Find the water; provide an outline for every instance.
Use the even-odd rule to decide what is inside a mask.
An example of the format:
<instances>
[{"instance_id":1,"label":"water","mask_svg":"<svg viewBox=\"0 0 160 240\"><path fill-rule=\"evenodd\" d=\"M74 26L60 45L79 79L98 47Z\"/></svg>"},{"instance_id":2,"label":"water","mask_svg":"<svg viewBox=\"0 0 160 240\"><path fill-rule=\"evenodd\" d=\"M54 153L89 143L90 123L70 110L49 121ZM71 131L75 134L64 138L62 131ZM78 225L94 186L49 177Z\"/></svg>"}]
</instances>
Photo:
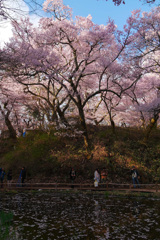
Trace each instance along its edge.
<instances>
[{"instance_id":1,"label":"water","mask_svg":"<svg viewBox=\"0 0 160 240\"><path fill-rule=\"evenodd\" d=\"M34 193L0 194L0 210L6 213L13 212L13 220L10 224L10 233L14 234L13 239L24 240L52 240L56 239L71 240L79 239L84 240L92 240L97 239L101 240L106 239L119 239L130 240L135 239L160 240L160 199L131 198L111 197L106 198L105 195L100 194L60 192L50 192L46 193L42 191ZM12 240L11 236L7 239Z\"/></svg>"}]
</instances>

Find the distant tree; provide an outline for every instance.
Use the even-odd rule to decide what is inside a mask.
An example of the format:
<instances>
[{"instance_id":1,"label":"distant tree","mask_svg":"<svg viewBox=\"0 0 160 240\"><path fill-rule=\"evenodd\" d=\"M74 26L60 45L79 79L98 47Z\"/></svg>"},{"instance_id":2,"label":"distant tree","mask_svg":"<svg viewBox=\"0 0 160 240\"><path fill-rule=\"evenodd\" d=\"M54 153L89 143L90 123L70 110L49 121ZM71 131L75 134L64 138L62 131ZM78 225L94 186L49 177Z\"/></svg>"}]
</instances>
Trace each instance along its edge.
<instances>
[{"instance_id":1,"label":"distant tree","mask_svg":"<svg viewBox=\"0 0 160 240\"><path fill-rule=\"evenodd\" d=\"M137 55L138 59L141 55L142 59L141 67L146 73L146 81L145 87L150 86L148 89L149 90L147 94L146 93L147 100L143 106L145 111L148 109L149 114L153 113L151 117L152 121L151 128L154 122L155 126L159 117L160 111L160 98L158 97L158 93L160 85L159 79L160 67L160 60L159 56L160 50L160 37L159 33L160 27L159 23L160 21L160 7L158 7L154 9L149 13L147 13L143 14L142 18L136 20L135 27L136 30L139 35L139 39L140 40L135 43L135 47L137 48ZM142 85L144 88L144 85L142 81Z\"/></svg>"},{"instance_id":2,"label":"distant tree","mask_svg":"<svg viewBox=\"0 0 160 240\"><path fill-rule=\"evenodd\" d=\"M127 2L125 1L129 1L131 0L112 0L114 4L114 5L119 6L120 4L124 4ZM144 1L142 2L152 4L156 2L156 0L138 0L140 1ZM109 0L105 0L107 1Z\"/></svg>"},{"instance_id":3,"label":"distant tree","mask_svg":"<svg viewBox=\"0 0 160 240\"><path fill-rule=\"evenodd\" d=\"M27 16L29 13L39 15L40 13L41 8L42 10L42 5L40 4L38 0L13 0L15 1L7 0L0 0L0 21L2 21L8 19L14 21L12 20L17 20L17 16L19 18Z\"/></svg>"},{"instance_id":4,"label":"distant tree","mask_svg":"<svg viewBox=\"0 0 160 240\"><path fill-rule=\"evenodd\" d=\"M18 94L14 93L14 92L16 89L15 87L13 92L12 93L10 82L5 80L5 84L0 84L0 122L3 127L3 130L8 129L10 137L15 139L16 137L16 132L17 128L16 127L17 123L19 123L19 119L18 114L19 114L19 110L18 110L20 106L17 101L18 97ZM0 83L2 83L1 81ZM13 85L12 86L13 88Z\"/></svg>"},{"instance_id":5,"label":"distant tree","mask_svg":"<svg viewBox=\"0 0 160 240\"><path fill-rule=\"evenodd\" d=\"M12 78L8 78L6 73L4 70L3 74L1 73L2 77L0 79L0 125L3 126L0 130L8 130L11 138L16 138L17 136L18 135L23 133L23 129L33 127L34 123L34 119L32 115L31 116L27 108L27 105L31 105L36 103L34 102L33 104L33 99L23 91L22 85L19 84L15 82Z\"/></svg>"}]
</instances>

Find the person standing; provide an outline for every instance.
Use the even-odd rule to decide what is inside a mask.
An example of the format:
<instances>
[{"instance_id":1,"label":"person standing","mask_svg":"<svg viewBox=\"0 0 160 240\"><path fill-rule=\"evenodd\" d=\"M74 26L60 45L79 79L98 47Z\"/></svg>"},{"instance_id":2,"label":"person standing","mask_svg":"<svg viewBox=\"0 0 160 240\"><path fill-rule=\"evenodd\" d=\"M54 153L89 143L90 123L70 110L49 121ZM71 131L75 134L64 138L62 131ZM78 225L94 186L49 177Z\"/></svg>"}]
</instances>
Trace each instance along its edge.
<instances>
[{"instance_id":1,"label":"person standing","mask_svg":"<svg viewBox=\"0 0 160 240\"><path fill-rule=\"evenodd\" d=\"M12 170L10 169L7 174L7 182L9 188L11 186L12 178Z\"/></svg>"},{"instance_id":2,"label":"person standing","mask_svg":"<svg viewBox=\"0 0 160 240\"><path fill-rule=\"evenodd\" d=\"M26 137L26 130L24 128L23 133L23 137Z\"/></svg>"},{"instance_id":3,"label":"person standing","mask_svg":"<svg viewBox=\"0 0 160 240\"><path fill-rule=\"evenodd\" d=\"M101 182L104 183L107 181L107 172L106 168L103 168L101 172Z\"/></svg>"},{"instance_id":4,"label":"person standing","mask_svg":"<svg viewBox=\"0 0 160 240\"><path fill-rule=\"evenodd\" d=\"M74 184L74 182L76 178L76 172L74 168L71 168L70 173L70 177L72 184ZM71 185L71 188L74 188L74 186L75 185Z\"/></svg>"},{"instance_id":5,"label":"person standing","mask_svg":"<svg viewBox=\"0 0 160 240\"><path fill-rule=\"evenodd\" d=\"M25 167L22 167L21 174L21 178L22 188L24 185L24 181L26 177L26 171Z\"/></svg>"},{"instance_id":6,"label":"person standing","mask_svg":"<svg viewBox=\"0 0 160 240\"><path fill-rule=\"evenodd\" d=\"M4 169L2 168L1 174L0 177L1 185L1 189L3 187L3 183L4 177L6 174Z\"/></svg>"},{"instance_id":7,"label":"person standing","mask_svg":"<svg viewBox=\"0 0 160 240\"><path fill-rule=\"evenodd\" d=\"M73 184L76 177L76 172L74 168L71 168L70 174L70 178L72 182Z\"/></svg>"},{"instance_id":8,"label":"person standing","mask_svg":"<svg viewBox=\"0 0 160 240\"><path fill-rule=\"evenodd\" d=\"M100 175L98 169L96 169L94 173L94 186L97 187L98 187L98 183L100 182Z\"/></svg>"},{"instance_id":9,"label":"person standing","mask_svg":"<svg viewBox=\"0 0 160 240\"><path fill-rule=\"evenodd\" d=\"M138 186L139 188L139 182L138 177L139 179L139 174L135 166L133 166L131 170L132 179L134 188L136 188L136 183Z\"/></svg>"}]
</instances>

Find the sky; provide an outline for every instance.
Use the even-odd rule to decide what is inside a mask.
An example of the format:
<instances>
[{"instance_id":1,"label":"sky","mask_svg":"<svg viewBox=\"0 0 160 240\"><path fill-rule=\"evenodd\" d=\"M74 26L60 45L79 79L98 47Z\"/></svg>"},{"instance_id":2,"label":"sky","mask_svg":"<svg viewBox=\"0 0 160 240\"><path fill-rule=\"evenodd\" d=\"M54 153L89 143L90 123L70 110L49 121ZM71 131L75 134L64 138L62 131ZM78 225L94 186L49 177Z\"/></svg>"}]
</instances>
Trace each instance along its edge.
<instances>
[{"instance_id":1,"label":"sky","mask_svg":"<svg viewBox=\"0 0 160 240\"><path fill-rule=\"evenodd\" d=\"M125 25L127 19L131 14L132 11L137 9L141 9L143 11L150 11L151 9L154 5L150 6L149 4L143 4L143 0L139 1L140 0L126 0L126 4L122 4L119 6L115 6L112 0L104 1L106 0L63 0L63 1L65 5L69 5L72 9L73 13L73 17L77 16L81 16L86 17L89 15L93 16L92 17L92 21L96 24L106 24L109 18L115 21L115 23L120 31L121 30L122 30L124 25ZM11 26L9 22L3 22L3 25L1 22L0 27L0 47L4 47L4 42L7 42L12 35ZM23 0L6 0L6 4L8 4L8 6L12 8L14 6L18 8L22 8L25 15L29 14L29 6L26 5ZM34 23L37 23L39 18L36 14L32 13L31 17ZM42 4L43 0L37 0L38 3ZM25 2L29 2L33 2L29 0L25 0ZM17 14L17 17L21 17L19 16Z\"/></svg>"},{"instance_id":2,"label":"sky","mask_svg":"<svg viewBox=\"0 0 160 240\"><path fill-rule=\"evenodd\" d=\"M105 25L108 19L109 18L110 18L115 21L115 23L118 27L118 29L122 30L126 22L126 19L130 16L132 11L137 9L141 9L143 11L150 11L153 6L155 6L156 5L143 4L143 0L139 1L140 0L126 0L126 3L119 6L115 6L112 0L104 1L106 0L63 0L65 4L70 6L72 8L74 16L77 15L86 17L90 14L92 17L93 22L97 24L103 24Z\"/></svg>"}]
</instances>

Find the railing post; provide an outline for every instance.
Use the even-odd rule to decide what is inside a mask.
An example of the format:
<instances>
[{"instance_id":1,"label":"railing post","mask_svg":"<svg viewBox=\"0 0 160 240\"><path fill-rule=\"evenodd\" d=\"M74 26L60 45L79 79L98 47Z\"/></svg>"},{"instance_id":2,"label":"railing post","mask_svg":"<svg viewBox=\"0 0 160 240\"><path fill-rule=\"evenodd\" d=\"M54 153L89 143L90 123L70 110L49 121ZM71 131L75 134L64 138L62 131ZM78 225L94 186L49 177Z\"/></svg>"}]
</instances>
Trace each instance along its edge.
<instances>
[{"instance_id":1,"label":"railing post","mask_svg":"<svg viewBox=\"0 0 160 240\"><path fill-rule=\"evenodd\" d=\"M108 183L107 181L106 186L107 192L108 190Z\"/></svg>"},{"instance_id":2,"label":"railing post","mask_svg":"<svg viewBox=\"0 0 160 240\"><path fill-rule=\"evenodd\" d=\"M4 189L6 192L7 188L7 182L5 182L4 185Z\"/></svg>"}]
</instances>

